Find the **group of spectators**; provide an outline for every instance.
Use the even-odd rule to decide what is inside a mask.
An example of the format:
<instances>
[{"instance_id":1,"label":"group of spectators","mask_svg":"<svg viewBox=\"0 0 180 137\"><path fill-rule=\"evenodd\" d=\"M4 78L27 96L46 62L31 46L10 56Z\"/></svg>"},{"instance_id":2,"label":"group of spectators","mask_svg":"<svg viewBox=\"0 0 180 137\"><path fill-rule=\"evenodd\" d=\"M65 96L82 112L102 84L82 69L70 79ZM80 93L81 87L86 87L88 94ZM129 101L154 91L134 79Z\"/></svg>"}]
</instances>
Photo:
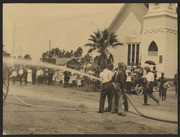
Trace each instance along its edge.
<instances>
[{"instance_id":1,"label":"group of spectators","mask_svg":"<svg viewBox=\"0 0 180 137\"><path fill-rule=\"evenodd\" d=\"M92 79L86 76L83 76L78 74L74 74L70 72L61 70L45 68L45 67L26 66L12 66L10 70L10 77L15 85L16 81L20 81L20 85L25 85L29 84L38 85L47 84L45 85L63 84L64 86L64 88L71 87L76 87L81 90L90 91L97 91L99 88L99 81ZM94 75L95 75L95 72L93 70L85 69L80 69L79 71L87 74Z\"/></svg>"},{"instance_id":2,"label":"group of spectators","mask_svg":"<svg viewBox=\"0 0 180 137\"><path fill-rule=\"evenodd\" d=\"M24 85L28 85L26 84L30 83L34 85L38 84L36 85L43 84L52 85L52 81L54 73L54 70L46 68L40 67L24 66L13 66L10 70L10 79L11 77L14 85L16 81L20 81L20 85L23 85L24 82Z\"/></svg>"}]
</instances>

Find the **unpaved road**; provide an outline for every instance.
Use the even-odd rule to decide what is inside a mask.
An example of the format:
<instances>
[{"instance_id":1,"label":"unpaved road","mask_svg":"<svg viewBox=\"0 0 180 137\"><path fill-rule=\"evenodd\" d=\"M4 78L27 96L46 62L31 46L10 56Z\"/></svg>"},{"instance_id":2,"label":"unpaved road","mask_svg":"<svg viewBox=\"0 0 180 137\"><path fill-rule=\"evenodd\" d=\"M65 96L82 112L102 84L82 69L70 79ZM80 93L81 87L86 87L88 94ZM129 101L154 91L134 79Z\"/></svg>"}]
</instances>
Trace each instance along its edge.
<instances>
[{"instance_id":1,"label":"unpaved road","mask_svg":"<svg viewBox=\"0 0 180 137\"><path fill-rule=\"evenodd\" d=\"M5 102L3 108L3 131L7 134L178 134L178 124L168 123L162 122L144 118L132 113L127 112L127 115L123 117L109 112L106 112L102 114L97 113L99 105L99 98L100 92L91 92L79 91L75 89L69 88L64 88L60 85L48 86L44 85L36 86L38 85L19 86L19 82L14 85L10 85L11 92L9 92L8 97ZM130 94L130 97L134 104L142 113L147 115L170 120L177 120L177 98L174 97L174 91L168 91L167 96L167 101L161 101L159 107L152 99L148 99L149 106L143 106L143 96L139 96ZM39 107L29 107L18 101L13 95L15 95L19 98L27 103L34 105ZM130 111L136 113L136 112L130 104ZM155 94L156 98L158 95L156 92Z\"/></svg>"}]
</instances>

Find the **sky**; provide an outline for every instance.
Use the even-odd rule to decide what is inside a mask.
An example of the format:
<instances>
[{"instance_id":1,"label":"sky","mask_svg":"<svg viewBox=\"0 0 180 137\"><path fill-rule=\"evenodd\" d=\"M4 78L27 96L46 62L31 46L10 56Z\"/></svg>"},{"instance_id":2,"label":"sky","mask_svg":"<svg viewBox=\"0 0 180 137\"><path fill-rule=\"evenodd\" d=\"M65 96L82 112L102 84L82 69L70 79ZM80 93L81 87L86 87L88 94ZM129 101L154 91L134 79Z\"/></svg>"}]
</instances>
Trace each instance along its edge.
<instances>
[{"instance_id":1,"label":"sky","mask_svg":"<svg viewBox=\"0 0 180 137\"><path fill-rule=\"evenodd\" d=\"M14 46L14 55L17 56L21 55L30 54L33 60L39 60L43 52L48 51L49 49L49 40L51 40L51 49L56 47L62 50L63 49L70 51L71 50L75 50L79 47L83 47L88 41L89 35L98 29L102 30L108 27L116 15L119 11L123 4L76 4L58 4L3 4L3 40L4 50L10 53L13 53L13 44ZM85 54L87 50L83 48Z\"/></svg>"}]
</instances>

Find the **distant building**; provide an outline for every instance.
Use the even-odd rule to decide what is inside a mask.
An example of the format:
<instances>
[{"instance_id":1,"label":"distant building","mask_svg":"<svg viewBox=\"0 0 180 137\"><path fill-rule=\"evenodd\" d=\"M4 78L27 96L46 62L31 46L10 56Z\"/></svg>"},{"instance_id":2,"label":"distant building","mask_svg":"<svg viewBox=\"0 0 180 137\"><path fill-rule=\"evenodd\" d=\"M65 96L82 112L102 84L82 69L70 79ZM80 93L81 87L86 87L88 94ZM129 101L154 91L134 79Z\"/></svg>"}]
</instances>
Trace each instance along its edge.
<instances>
[{"instance_id":1,"label":"distant building","mask_svg":"<svg viewBox=\"0 0 180 137\"><path fill-rule=\"evenodd\" d=\"M150 60L154 61L157 65L157 70L165 72L167 78L172 78L177 71L178 64L177 35L177 4L173 3L153 3L147 4L134 3L130 3L122 5L123 6L110 25L108 29L111 31L116 32L119 41L124 43L124 46L120 46L110 50L114 56L115 64L121 61L125 63L129 66L133 64L139 65L137 64L145 65L145 60Z\"/></svg>"},{"instance_id":2,"label":"distant building","mask_svg":"<svg viewBox=\"0 0 180 137\"><path fill-rule=\"evenodd\" d=\"M51 59L47 58L42 58L41 60L44 62L50 63L58 65L65 66L66 65L68 67L72 68L77 67L81 67L82 66L76 59L72 57L73 58L49 58Z\"/></svg>"}]
</instances>

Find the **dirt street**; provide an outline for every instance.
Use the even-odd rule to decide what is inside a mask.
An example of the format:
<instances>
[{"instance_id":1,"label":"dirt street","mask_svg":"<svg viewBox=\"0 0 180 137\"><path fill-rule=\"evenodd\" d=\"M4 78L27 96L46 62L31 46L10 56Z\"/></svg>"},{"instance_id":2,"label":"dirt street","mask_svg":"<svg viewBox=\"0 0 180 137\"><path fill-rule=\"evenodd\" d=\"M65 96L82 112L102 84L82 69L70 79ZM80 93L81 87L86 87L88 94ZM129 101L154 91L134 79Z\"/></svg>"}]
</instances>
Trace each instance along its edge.
<instances>
[{"instance_id":1,"label":"dirt street","mask_svg":"<svg viewBox=\"0 0 180 137\"><path fill-rule=\"evenodd\" d=\"M97 113L99 105L99 100L100 92L90 92L80 91L76 89L70 88L63 88L62 86L58 85L51 86L41 85L40 86L36 85L20 86L18 82L14 85L10 85L10 91L4 104L3 111L3 131L7 134L178 134L178 125L173 123L167 123L144 118L137 115L136 111L133 108L129 103L129 108L130 112L126 112L127 116L118 116L117 114L113 114L109 112L106 112L102 114ZM161 101L158 107L152 99L148 99L149 106L143 106L143 96L141 96L130 94L130 98L139 111L147 115L159 118L171 120L177 120L177 98L174 97L175 94L172 87L167 93L167 101ZM27 103L37 106L38 107L29 107L18 101L13 95L14 94L19 98ZM155 96L158 97L158 93L154 93Z\"/></svg>"}]
</instances>

